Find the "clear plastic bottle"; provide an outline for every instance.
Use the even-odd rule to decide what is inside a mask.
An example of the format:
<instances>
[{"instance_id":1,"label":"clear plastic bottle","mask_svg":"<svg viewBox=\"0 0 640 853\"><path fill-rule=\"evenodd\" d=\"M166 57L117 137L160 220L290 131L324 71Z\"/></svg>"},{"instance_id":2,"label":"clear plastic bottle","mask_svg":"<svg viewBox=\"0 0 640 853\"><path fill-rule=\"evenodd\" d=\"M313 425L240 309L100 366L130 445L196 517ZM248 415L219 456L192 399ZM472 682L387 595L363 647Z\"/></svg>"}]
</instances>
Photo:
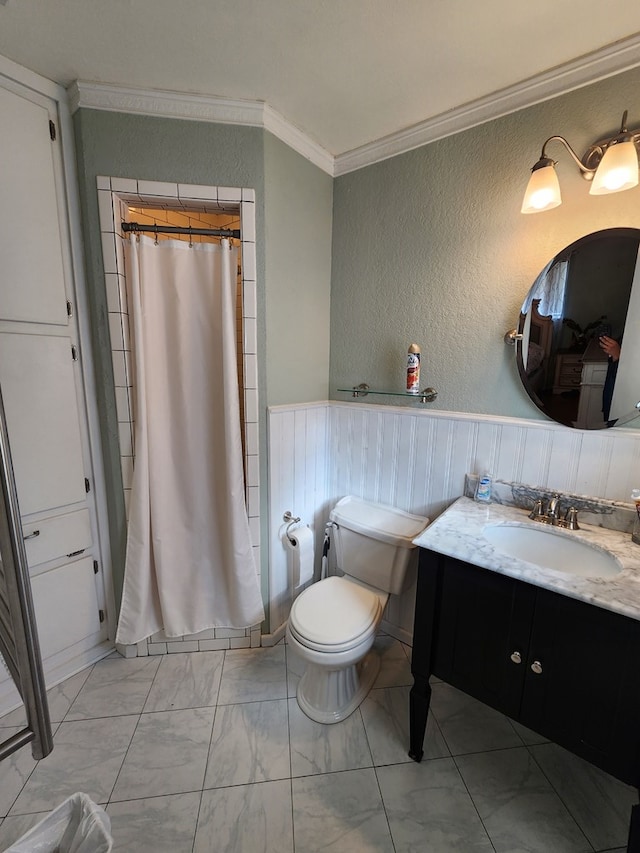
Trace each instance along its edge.
<instances>
[{"instance_id":1,"label":"clear plastic bottle","mask_svg":"<svg viewBox=\"0 0 640 853\"><path fill-rule=\"evenodd\" d=\"M492 497L492 479L491 475L487 473L483 473L478 479L475 492L475 500L478 502L491 503Z\"/></svg>"}]
</instances>

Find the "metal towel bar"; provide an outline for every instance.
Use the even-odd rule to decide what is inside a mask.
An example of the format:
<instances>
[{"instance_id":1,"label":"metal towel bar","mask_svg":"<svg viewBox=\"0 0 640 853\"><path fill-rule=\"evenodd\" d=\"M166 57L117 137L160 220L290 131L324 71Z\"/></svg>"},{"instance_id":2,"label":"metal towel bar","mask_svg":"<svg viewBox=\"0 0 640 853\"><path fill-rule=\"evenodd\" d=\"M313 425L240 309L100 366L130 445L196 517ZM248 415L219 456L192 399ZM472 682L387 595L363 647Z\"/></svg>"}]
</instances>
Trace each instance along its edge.
<instances>
[{"instance_id":1,"label":"metal towel bar","mask_svg":"<svg viewBox=\"0 0 640 853\"><path fill-rule=\"evenodd\" d=\"M0 652L24 702L28 727L0 743L0 760L31 742L33 758L41 759L51 752L53 744L45 684L34 612L29 575L4 408L0 391Z\"/></svg>"}]
</instances>

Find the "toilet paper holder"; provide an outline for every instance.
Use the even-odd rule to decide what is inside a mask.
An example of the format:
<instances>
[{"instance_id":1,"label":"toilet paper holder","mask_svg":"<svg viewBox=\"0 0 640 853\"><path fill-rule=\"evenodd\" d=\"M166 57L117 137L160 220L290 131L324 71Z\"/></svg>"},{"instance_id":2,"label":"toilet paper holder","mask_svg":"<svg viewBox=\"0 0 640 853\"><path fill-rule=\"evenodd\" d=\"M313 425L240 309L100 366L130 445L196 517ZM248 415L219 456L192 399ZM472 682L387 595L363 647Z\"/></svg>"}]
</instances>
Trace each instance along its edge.
<instances>
[{"instance_id":1,"label":"toilet paper holder","mask_svg":"<svg viewBox=\"0 0 640 853\"><path fill-rule=\"evenodd\" d=\"M290 511L286 511L283 515L283 520L287 525L285 532L285 534L291 543L295 542L292 538L289 533L290 528L301 521L301 517L294 517Z\"/></svg>"}]
</instances>

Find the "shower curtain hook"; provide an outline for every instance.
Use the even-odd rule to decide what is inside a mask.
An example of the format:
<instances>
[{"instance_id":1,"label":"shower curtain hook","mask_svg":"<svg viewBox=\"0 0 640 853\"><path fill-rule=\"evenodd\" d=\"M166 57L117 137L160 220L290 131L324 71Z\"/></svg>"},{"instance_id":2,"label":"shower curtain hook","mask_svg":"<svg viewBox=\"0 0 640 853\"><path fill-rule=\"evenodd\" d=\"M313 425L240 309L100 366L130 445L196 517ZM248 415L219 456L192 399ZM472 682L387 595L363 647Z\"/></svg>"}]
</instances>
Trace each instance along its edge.
<instances>
[{"instance_id":1,"label":"shower curtain hook","mask_svg":"<svg viewBox=\"0 0 640 853\"><path fill-rule=\"evenodd\" d=\"M154 244L157 246L158 244L158 229L157 222L154 226L155 238Z\"/></svg>"},{"instance_id":2,"label":"shower curtain hook","mask_svg":"<svg viewBox=\"0 0 640 853\"><path fill-rule=\"evenodd\" d=\"M193 242L192 227L190 224L189 229L189 248L193 248Z\"/></svg>"}]
</instances>

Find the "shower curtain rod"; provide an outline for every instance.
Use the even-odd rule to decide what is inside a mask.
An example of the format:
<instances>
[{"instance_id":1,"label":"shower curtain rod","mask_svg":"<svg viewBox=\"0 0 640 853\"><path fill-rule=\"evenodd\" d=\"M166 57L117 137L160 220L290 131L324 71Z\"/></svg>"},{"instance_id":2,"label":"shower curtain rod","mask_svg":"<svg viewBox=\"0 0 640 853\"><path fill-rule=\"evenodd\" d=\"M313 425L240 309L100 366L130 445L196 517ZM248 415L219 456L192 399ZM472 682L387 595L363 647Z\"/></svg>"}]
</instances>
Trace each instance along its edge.
<instances>
[{"instance_id":1,"label":"shower curtain rod","mask_svg":"<svg viewBox=\"0 0 640 853\"><path fill-rule=\"evenodd\" d=\"M213 229L186 227L171 226L149 225L132 222L121 222L123 232L128 233L148 232L156 234L181 234L197 236L202 236L223 237L241 239L241 231L232 229Z\"/></svg>"}]
</instances>

